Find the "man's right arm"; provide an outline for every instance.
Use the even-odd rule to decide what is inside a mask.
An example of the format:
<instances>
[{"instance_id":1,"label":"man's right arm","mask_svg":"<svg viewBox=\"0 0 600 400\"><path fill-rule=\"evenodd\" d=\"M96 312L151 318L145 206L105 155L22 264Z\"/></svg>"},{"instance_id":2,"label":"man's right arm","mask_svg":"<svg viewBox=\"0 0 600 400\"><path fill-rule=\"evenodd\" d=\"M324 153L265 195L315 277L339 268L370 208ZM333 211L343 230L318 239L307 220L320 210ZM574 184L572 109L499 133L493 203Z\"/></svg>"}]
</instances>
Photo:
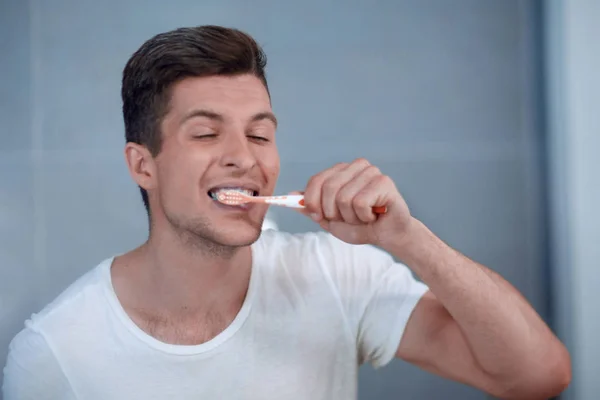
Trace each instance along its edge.
<instances>
[{"instance_id":1,"label":"man's right arm","mask_svg":"<svg viewBox=\"0 0 600 400\"><path fill-rule=\"evenodd\" d=\"M13 339L9 347L9 352L4 370L4 379L2 390L4 400L32 400L59 399L72 400L76 398L63 371L50 346L42 335L30 328L26 328Z\"/></svg>"}]
</instances>

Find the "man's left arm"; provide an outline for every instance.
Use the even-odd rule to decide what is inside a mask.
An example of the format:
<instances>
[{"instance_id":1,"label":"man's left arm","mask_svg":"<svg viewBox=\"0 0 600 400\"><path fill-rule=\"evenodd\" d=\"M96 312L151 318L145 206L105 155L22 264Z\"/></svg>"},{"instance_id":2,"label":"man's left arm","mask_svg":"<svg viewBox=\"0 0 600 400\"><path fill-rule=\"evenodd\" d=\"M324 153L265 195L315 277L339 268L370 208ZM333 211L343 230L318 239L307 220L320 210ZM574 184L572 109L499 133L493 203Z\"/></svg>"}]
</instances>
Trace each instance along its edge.
<instances>
[{"instance_id":1,"label":"man's left arm","mask_svg":"<svg viewBox=\"0 0 600 400\"><path fill-rule=\"evenodd\" d=\"M366 160L359 159L349 163L340 163L315 175L309 180L304 194L306 209L302 211L339 239L350 244L373 244L385 250L406 264L430 289L416 305L403 332L397 352L397 356L432 372L479 388L498 397L510 399L540 399L555 396L569 384L571 375L569 354L534 310L516 289L494 272L470 260L448 246L411 215L408 206L390 178ZM372 207L387 207L385 215L375 215Z\"/></svg>"},{"instance_id":2,"label":"man's left arm","mask_svg":"<svg viewBox=\"0 0 600 400\"><path fill-rule=\"evenodd\" d=\"M419 221L413 218L403 238L389 241L385 249L412 269L430 289L417 304L407 324L397 352L398 357L439 375L469 384L501 398L543 399L554 396L563 391L569 383L571 376L569 355L562 343L558 340L534 310L517 290L496 273L464 256L444 243Z\"/></svg>"}]
</instances>

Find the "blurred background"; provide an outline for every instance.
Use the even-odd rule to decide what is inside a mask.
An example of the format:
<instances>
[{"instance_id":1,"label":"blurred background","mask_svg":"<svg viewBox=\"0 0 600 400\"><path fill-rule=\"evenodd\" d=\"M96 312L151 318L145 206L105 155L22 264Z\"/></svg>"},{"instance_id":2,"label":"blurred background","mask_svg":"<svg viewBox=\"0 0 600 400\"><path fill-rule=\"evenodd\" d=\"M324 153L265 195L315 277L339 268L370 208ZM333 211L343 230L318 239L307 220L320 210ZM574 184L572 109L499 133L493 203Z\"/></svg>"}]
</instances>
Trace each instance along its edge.
<instances>
[{"instance_id":1,"label":"blurred background","mask_svg":"<svg viewBox=\"0 0 600 400\"><path fill-rule=\"evenodd\" d=\"M593 157L600 149L600 1L467 0L375 1L153 1L0 0L0 365L4 365L8 343L31 314L38 311L77 278L106 257L129 249L146 240L146 217L138 191L128 175L122 153L124 138L120 94L121 71L130 55L153 34L183 26L218 24L243 29L260 41L269 57L267 71L274 109L280 121L278 139L282 160L279 193L302 189L311 175L335 163L364 156L394 179L414 213L445 241L465 254L499 272L525 295L572 352L574 380L562 399L598 399L600 362L600 313L596 310L600 301L600 181L600 161ZM479 391L434 376L397 360L377 373L369 366L360 369L360 399L486 399ZM291 232L317 230L318 226L288 209L272 209L267 225Z\"/></svg>"}]
</instances>

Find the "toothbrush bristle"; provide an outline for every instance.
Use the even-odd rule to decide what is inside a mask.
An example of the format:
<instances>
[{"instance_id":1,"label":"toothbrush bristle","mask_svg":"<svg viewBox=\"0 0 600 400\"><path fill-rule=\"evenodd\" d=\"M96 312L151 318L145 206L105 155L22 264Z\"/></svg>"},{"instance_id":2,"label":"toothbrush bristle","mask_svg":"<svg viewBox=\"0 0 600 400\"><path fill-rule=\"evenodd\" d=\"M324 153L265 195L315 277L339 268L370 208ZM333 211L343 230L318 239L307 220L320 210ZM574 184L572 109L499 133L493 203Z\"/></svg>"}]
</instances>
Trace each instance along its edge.
<instances>
[{"instance_id":1,"label":"toothbrush bristle","mask_svg":"<svg viewBox=\"0 0 600 400\"><path fill-rule=\"evenodd\" d=\"M240 205L246 203L245 195L239 192L231 190L222 191L217 194L217 199L222 203L228 205Z\"/></svg>"}]
</instances>

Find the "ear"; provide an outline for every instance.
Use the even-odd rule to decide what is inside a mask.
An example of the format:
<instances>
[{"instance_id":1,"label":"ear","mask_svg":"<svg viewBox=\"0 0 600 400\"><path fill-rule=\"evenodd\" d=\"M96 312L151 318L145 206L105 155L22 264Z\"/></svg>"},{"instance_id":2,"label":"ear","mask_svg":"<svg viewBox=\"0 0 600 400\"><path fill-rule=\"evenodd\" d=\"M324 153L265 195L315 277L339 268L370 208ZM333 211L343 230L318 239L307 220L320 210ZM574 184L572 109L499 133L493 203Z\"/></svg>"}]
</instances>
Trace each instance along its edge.
<instances>
[{"instance_id":1,"label":"ear","mask_svg":"<svg viewBox=\"0 0 600 400\"><path fill-rule=\"evenodd\" d=\"M156 164L154 158L145 146L134 143L128 142L125 147L125 158L129 172L134 181L142 188L147 190L155 188L157 183Z\"/></svg>"}]
</instances>

